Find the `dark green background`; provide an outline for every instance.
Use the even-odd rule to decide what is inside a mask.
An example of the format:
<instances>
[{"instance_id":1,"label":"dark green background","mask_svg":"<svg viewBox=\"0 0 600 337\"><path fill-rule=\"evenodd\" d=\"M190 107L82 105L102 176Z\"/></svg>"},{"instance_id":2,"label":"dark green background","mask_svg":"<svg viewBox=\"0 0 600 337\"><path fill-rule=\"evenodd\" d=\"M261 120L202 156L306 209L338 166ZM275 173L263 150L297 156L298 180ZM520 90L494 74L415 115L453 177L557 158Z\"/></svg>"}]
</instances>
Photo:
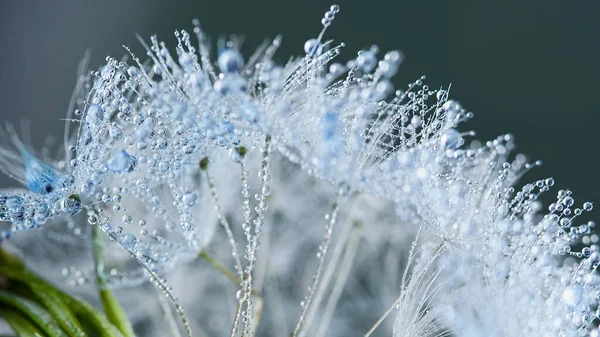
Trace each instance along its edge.
<instances>
[{"instance_id":1,"label":"dark green background","mask_svg":"<svg viewBox=\"0 0 600 337\"><path fill-rule=\"evenodd\" d=\"M579 205L585 200L600 201L599 150L598 124L600 120L598 93L600 89L600 2L595 0L547 1L373 1L339 1L341 11L326 36L347 44L342 59L351 58L357 50L377 43L382 50L401 49L407 56L395 83L402 86L425 73L431 86L436 87L452 83L452 95L475 114L475 120L462 127L476 130L479 138L484 140L509 131L516 136L519 151L529 154L532 160L541 159L545 165L526 176L526 181L553 175L559 187L573 189ZM136 32L145 38L154 33L174 46L173 30L182 28L191 29L192 18L200 19L204 28L216 38L220 33L244 33L247 38L244 46L246 55L266 37L282 34L285 42L278 55L280 61L286 61L289 55L301 54L304 41L315 36L320 31L320 19L331 3L323 1L131 1L14 1L0 2L0 112L2 119L16 123L22 119L31 119L34 145L40 146L48 134L62 135L62 122L58 120L63 116L74 84L76 67L86 48L93 49L92 66L100 66L106 55L119 56L125 52L120 45L125 44L142 53L135 37Z\"/></svg>"}]
</instances>

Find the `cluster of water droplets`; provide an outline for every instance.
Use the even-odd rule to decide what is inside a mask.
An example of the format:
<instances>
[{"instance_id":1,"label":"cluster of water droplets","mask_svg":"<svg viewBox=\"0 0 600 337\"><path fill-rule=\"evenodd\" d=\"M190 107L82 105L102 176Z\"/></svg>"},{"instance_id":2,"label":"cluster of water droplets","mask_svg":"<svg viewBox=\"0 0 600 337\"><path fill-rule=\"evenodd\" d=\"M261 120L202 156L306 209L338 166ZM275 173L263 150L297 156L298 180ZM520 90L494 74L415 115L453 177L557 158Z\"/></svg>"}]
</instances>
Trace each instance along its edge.
<instances>
[{"instance_id":1,"label":"cluster of water droplets","mask_svg":"<svg viewBox=\"0 0 600 337\"><path fill-rule=\"evenodd\" d=\"M63 174L53 165L37 158L31 149L20 140L11 125L7 125L6 130L2 130L1 134L6 145L0 149L0 157L2 161L1 171L10 177L20 182L28 188L29 192L20 191L16 189L0 192L0 221L10 224L0 228L0 242L12 236L18 232L39 227L55 216L63 215L72 216L78 214L82 209L81 198L73 191L74 177L68 174Z\"/></svg>"},{"instance_id":2,"label":"cluster of water droplets","mask_svg":"<svg viewBox=\"0 0 600 337\"><path fill-rule=\"evenodd\" d=\"M530 163L524 155L511 156L514 138L506 134L485 143L469 139L475 133L459 131L461 124L474 116L449 97L449 88L432 89L420 78L403 90L394 90L391 81L404 57L398 50L382 53L376 45L362 51L345 63L334 63L343 46L322 39L326 30L340 10L335 4L324 14L321 33L304 44L305 54L280 67L272 60L281 38L264 43L251 58L243 59L237 38L219 41L216 62L211 57L212 49L198 23L194 22L197 47L187 31L175 31L177 43L173 51L153 36L149 45L142 41L148 61L143 61L130 50L124 59L107 58L105 66L83 77L74 112L76 131L72 138L66 131L65 158L57 161L41 161L9 129L7 133L13 149L1 149L2 170L29 189L0 192L0 221L10 224L0 232L0 240L50 222L69 225L61 240L88 239L92 225L104 232L105 277L111 285L133 285L147 274L176 305L176 311L184 318L183 308L162 276L165 270L204 255L211 242L224 241L211 247L217 257L232 263L237 304L232 335L252 336L257 328L257 290L272 277L289 286L279 293L281 307L288 307L288 298L302 299L297 323L292 328L294 337L309 334L320 312L332 322L329 306L321 308L328 287L335 283L331 304L339 302L344 311L361 318L367 310L355 307L340 293L349 275L367 278L362 283L370 285L379 278L367 256L386 261L385 268L394 269L412 228L423 228L411 250L407 269L414 278L394 277L391 283L404 291L395 307L398 315L393 329L397 336L418 326L425 331L450 331L458 335L595 336L600 288L597 272L600 260L593 222L577 223L594 206L588 201L577 207L570 191L562 190L545 215L538 198L555 184L550 178L523 185L521 177L541 162ZM90 281L90 269L75 263L59 270L72 286ZM314 272L298 276L290 265L304 265L306 246L317 250ZM259 261L263 241L272 251L264 265ZM335 262L339 262L344 281L334 281ZM280 321L263 318L263 326L276 329ZM372 247L359 249L354 237L369 241ZM207 279L204 294L211 293L217 281ZM225 305L194 309L226 311ZM46 235L59 241L55 225ZM309 290L297 296L296 282ZM125 249L110 249L112 241ZM382 303L391 295L381 291ZM328 329L317 327L320 336Z\"/></svg>"}]
</instances>

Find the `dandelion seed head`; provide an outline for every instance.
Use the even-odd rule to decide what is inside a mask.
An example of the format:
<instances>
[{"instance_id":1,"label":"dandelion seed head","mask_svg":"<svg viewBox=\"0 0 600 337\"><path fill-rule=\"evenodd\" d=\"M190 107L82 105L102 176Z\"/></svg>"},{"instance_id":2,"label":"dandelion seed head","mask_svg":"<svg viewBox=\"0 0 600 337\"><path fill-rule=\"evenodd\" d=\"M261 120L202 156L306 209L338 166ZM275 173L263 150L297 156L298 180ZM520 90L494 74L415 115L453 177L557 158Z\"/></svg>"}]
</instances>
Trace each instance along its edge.
<instances>
[{"instance_id":1,"label":"dandelion seed head","mask_svg":"<svg viewBox=\"0 0 600 337\"><path fill-rule=\"evenodd\" d=\"M69 139L67 159L40 161L12 137L16 151L0 150L2 169L29 189L0 192L0 220L11 225L0 233L2 240L44 224L45 229L9 241L19 243L46 240L50 244L65 242L65 252L51 251L51 258L62 256L66 266L55 271L71 285L85 287L93 273L75 255L91 251L81 243L97 225L104 234L103 245L118 245L125 249L107 249L104 272L109 286L135 289L149 274L170 299L174 298L161 275L174 275L175 285L190 279L203 279L194 291L205 297L179 296L214 332L222 332L228 304L216 297L217 289L228 289L241 309L233 329L243 335L251 335L257 300L251 291L263 289L272 307L260 328L303 336L325 334L329 329L342 335L375 313L386 312L396 319L380 325L394 336L568 336L597 335L599 279L596 271L600 264L595 223L586 219L594 204L576 202L570 190L558 190L557 200L545 209L538 199L555 185L552 177L526 183L523 176L542 163L514 153L515 141L510 133L485 142L474 140L475 132L463 130L474 115L450 96L451 88L430 88L423 76L400 91L391 82L404 58L400 51L383 52L376 46L359 51L346 63L336 59L344 47L324 38L340 8L334 4L323 16L321 33L306 40L303 54L280 67L272 58L281 43L279 37L262 44L254 55L242 57L237 37L219 41L216 60L211 58L211 46L197 22L193 30L198 46L187 31L176 31L174 48L152 36L148 42L139 38L149 60L143 61L127 47L128 55L120 60L109 56L104 65L84 79L90 89L79 98L77 132ZM181 270L208 249L234 266L232 273L240 282L226 285L207 269ZM345 316L332 317L331 306Z\"/></svg>"}]
</instances>

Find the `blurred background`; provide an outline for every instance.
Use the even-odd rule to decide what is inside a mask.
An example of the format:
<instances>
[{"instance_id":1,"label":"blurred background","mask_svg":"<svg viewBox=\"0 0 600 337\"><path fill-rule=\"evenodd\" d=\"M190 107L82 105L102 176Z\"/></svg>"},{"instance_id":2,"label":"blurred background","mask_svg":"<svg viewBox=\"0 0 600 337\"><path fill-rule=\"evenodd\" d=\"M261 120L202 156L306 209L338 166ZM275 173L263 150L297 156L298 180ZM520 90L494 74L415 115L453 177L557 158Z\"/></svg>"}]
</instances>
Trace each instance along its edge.
<instances>
[{"instance_id":1,"label":"blurred background","mask_svg":"<svg viewBox=\"0 0 600 337\"><path fill-rule=\"evenodd\" d=\"M416 1L347 0L337 2L342 8L325 38L347 43L341 60L352 58L358 50L377 44L384 51L399 49L407 55L394 84L400 89L423 74L432 88L452 84L451 96L475 113L475 119L461 128L477 130L477 138L484 140L509 132L516 136L518 150L544 162L544 166L528 174L525 180L553 176L559 188L573 189L578 203L588 200L600 202L600 181L599 168L600 137L597 130L600 119L598 96L600 89L600 2L591 0L469 1ZM246 36L243 52L247 55L266 37L283 34L283 46L278 53L278 60L284 62L292 55L302 54L304 41L317 36L321 28L320 19L331 3L326 1L262 1L202 0L182 2L174 1L80 1L80 0L0 1L0 119L17 124L22 120L30 120L33 145L40 148L48 135L62 136L64 116L76 78L77 65L87 48L92 50L91 67L97 69L108 55L118 57L125 52L122 45L129 45L139 56L144 54L134 34L147 38L153 33L173 47L175 29L192 29L192 18L198 18L205 30L216 40L219 34L241 33ZM0 181L4 187L12 183L4 178Z\"/></svg>"}]
</instances>

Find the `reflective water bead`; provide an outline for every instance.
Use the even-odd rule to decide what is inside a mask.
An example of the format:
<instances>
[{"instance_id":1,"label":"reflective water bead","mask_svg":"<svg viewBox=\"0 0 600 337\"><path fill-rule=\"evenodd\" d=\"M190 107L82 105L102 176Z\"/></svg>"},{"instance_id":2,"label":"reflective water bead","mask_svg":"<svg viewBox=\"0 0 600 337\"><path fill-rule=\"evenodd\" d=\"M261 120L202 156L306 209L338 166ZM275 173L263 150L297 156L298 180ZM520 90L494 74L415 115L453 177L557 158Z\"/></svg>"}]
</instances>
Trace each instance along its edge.
<instances>
[{"instance_id":1,"label":"reflective water bead","mask_svg":"<svg viewBox=\"0 0 600 337\"><path fill-rule=\"evenodd\" d=\"M436 94L436 99L441 102L445 101L447 99L448 95L447 91L443 90L439 90Z\"/></svg>"},{"instance_id":2,"label":"reflective water bead","mask_svg":"<svg viewBox=\"0 0 600 337\"><path fill-rule=\"evenodd\" d=\"M127 233L129 234L126 234L120 235L119 241L126 249L130 250L134 249L137 243L137 241L136 237L132 234Z\"/></svg>"},{"instance_id":3,"label":"reflective water bead","mask_svg":"<svg viewBox=\"0 0 600 337\"><path fill-rule=\"evenodd\" d=\"M91 225L95 225L98 221L98 217L96 215L92 214L88 216L88 223Z\"/></svg>"},{"instance_id":4,"label":"reflective water bead","mask_svg":"<svg viewBox=\"0 0 600 337\"><path fill-rule=\"evenodd\" d=\"M562 202L566 207L569 207L573 205L574 203L574 199L572 197L568 196L564 198Z\"/></svg>"},{"instance_id":5,"label":"reflective water bead","mask_svg":"<svg viewBox=\"0 0 600 337\"><path fill-rule=\"evenodd\" d=\"M337 63L333 63L329 68L329 72L334 76L339 76L344 73L345 69L345 67L341 64Z\"/></svg>"},{"instance_id":6,"label":"reflective water bead","mask_svg":"<svg viewBox=\"0 0 600 337\"><path fill-rule=\"evenodd\" d=\"M98 185L102 183L104 179L104 173L101 171L96 171L92 173L90 177L90 182L95 185Z\"/></svg>"},{"instance_id":7,"label":"reflective water bead","mask_svg":"<svg viewBox=\"0 0 600 337\"><path fill-rule=\"evenodd\" d=\"M62 177L61 182L61 183L63 190L64 190L70 187L74 184L75 180L75 178L74 176L69 174Z\"/></svg>"},{"instance_id":8,"label":"reflective water bead","mask_svg":"<svg viewBox=\"0 0 600 337\"><path fill-rule=\"evenodd\" d=\"M236 293L236 297L240 303L243 303L246 299L246 293L245 291L240 289Z\"/></svg>"},{"instance_id":9,"label":"reflective water bead","mask_svg":"<svg viewBox=\"0 0 600 337\"><path fill-rule=\"evenodd\" d=\"M457 149L462 145L464 141L461 135L457 130L453 129L447 129L442 135L440 139L441 144L442 148L446 149L447 150L452 150Z\"/></svg>"},{"instance_id":10,"label":"reflective water bead","mask_svg":"<svg viewBox=\"0 0 600 337\"><path fill-rule=\"evenodd\" d=\"M322 49L323 47L320 41L316 39L313 38L306 41L304 45L304 50L307 55L312 57L320 55L322 53Z\"/></svg>"},{"instance_id":11,"label":"reflective water bead","mask_svg":"<svg viewBox=\"0 0 600 337\"><path fill-rule=\"evenodd\" d=\"M190 68L193 64L194 60L194 56L187 53L183 53L185 54L180 55L179 60L180 65L186 69Z\"/></svg>"},{"instance_id":12,"label":"reflective water bead","mask_svg":"<svg viewBox=\"0 0 600 337\"><path fill-rule=\"evenodd\" d=\"M590 202L585 202L583 205L584 210L587 211L591 211L593 208L593 204Z\"/></svg>"},{"instance_id":13,"label":"reflective water bead","mask_svg":"<svg viewBox=\"0 0 600 337\"><path fill-rule=\"evenodd\" d=\"M144 116L140 114L136 114L133 119L134 124L138 125L142 125L142 124L144 121Z\"/></svg>"},{"instance_id":14,"label":"reflective water bead","mask_svg":"<svg viewBox=\"0 0 600 337\"><path fill-rule=\"evenodd\" d=\"M139 73L139 69L137 67L131 66L130 66L127 71L130 77L136 77Z\"/></svg>"},{"instance_id":15,"label":"reflective water bead","mask_svg":"<svg viewBox=\"0 0 600 337\"><path fill-rule=\"evenodd\" d=\"M8 213L9 216L13 218L17 218L22 216L24 212L24 207L23 200L22 196L15 195L8 197L6 200L6 205Z\"/></svg>"},{"instance_id":16,"label":"reflective water bead","mask_svg":"<svg viewBox=\"0 0 600 337\"><path fill-rule=\"evenodd\" d=\"M141 188L147 188L148 186L148 182L149 182L147 178L143 177L136 180L136 185Z\"/></svg>"},{"instance_id":17,"label":"reflective water bead","mask_svg":"<svg viewBox=\"0 0 600 337\"><path fill-rule=\"evenodd\" d=\"M325 26L325 24L329 25L332 22L335 17L335 13L331 12L332 11L327 11L325 14L323 19L322 22Z\"/></svg>"},{"instance_id":18,"label":"reflective water bead","mask_svg":"<svg viewBox=\"0 0 600 337\"><path fill-rule=\"evenodd\" d=\"M131 156L123 150L114 154L106 163L106 167L111 171L116 173L125 172L123 171L131 172L135 167L137 161L136 161L135 157Z\"/></svg>"},{"instance_id":19,"label":"reflective water bead","mask_svg":"<svg viewBox=\"0 0 600 337\"><path fill-rule=\"evenodd\" d=\"M123 134L123 131L118 126L114 125L109 128L109 134L112 138L117 139L118 139L122 138Z\"/></svg>"},{"instance_id":20,"label":"reflective water bead","mask_svg":"<svg viewBox=\"0 0 600 337\"><path fill-rule=\"evenodd\" d=\"M385 60L378 62L378 72L383 76L389 79L396 75L398 69L398 65L397 64L390 61Z\"/></svg>"},{"instance_id":21,"label":"reflective water bead","mask_svg":"<svg viewBox=\"0 0 600 337\"><path fill-rule=\"evenodd\" d=\"M167 172L169 169L169 162L165 161L161 161L158 165L158 168L160 172Z\"/></svg>"},{"instance_id":22,"label":"reflective water bead","mask_svg":"<svg viewBox=\"0 0 600 337\"><path fill-rule=\"evenodd\" d=\"M156 140L156 147L160 149L166 149L168 144L168 143L166 139L167 138L161 137Z\"/></svg>"},{"instance_id":23,"label":"reflective water bead","mask_svg":"<svg viewBox=\"0 0 600 337\"><path fill-rule=\"evenodd\" d=\"M422 120L420 116L416 115L414 115L411 119L411 123L415 128L421 126L421 124Z\"/></svg>"},{"instance_id":24,"label":"reflective water bead","mask_svg":"<svg viewBox=\"0 0 600 337\"><path fill-rule=\"evenodd\" d=\"M232 49L226 49L222 51L218 58L218 66L222 73L234 73L238 72L242 69L243 65L243 58L240 52L236 50Z\"/></svg>"},{"instance_id":25,"label":"reflective water bead","mask_svg":"<svg viewBox=\"0 0 600 337\"><path fill-rule=\"evenodd\" d=\"M372 97L377 100L385 98L389 93L393 92L393 86L389 80L384 79L379 82L376 86L376 95Z\"/></svg>"},{"instance_id":26,"label":"reflective water bead","mask_svg":"<svg viewBox=\"0 0 600 337\"><path fill-rule=\"evenodd\" d=\"M362 51L358 57L357 56L356 62L358 67L362 68L363 71L368 72L372 71L375 67L377 63L375 53L369 50L365 51Z\"/></svg>"},{"instance_id":27,"label":"reflective water bead","mask_svg":"<svg viewBox=\"0 0 600 337\"><path fill-rule=\"evenodd\" d=\"M185 205L190 207L194 205L195 205L197 198L196 194L192 192L188 192L183 195L182 200Z\"/></svg>"},{"instance_id":28,"label":"reflective water bead","mask_svg":"<svg viewBox=\"0 0 600 337\"><path fill-rule=\"evenodd\" d=\"M104 120L104 111L100 105L96 104L91 104L87 112L87 120L94 125L98 124Z\"/></svg>"},{"instance_id":29,"label":"reflective water bead","mask_svg":"<svg viewBox=\"0 0 600 337\"><path fill-rule=\"evenodd\" d=\"M75 195L72 195L67 198L63 199L61 203L62 209L65 213L72 216L78 214L82 209L82 204L80 199L78 195L74 194Z\"/></svg>"},{"instance_id":30,"label":"reflective water bead","mask_svg":"<svg viewBox=\"0 0 600 337\"><path fill-rule=\"evenodd\" d=\"M37 217L48 217L50 214L50 207L46 202L40 201L36 201L34 205L35 205L36 218Z\"/></svg>"},{"instance_id":31,"label":"reflective water bead","mask_svg":"<svg viewBox=\"0 0 600 337\"><path fill-rule=\"evenodd\" d=\"M449 112L456 112L461 109L461 105L457 102L453 100L448 100L442 105L442 109L443 109Z\"/></svg>"},{"instance_id":32,"label":"reflective water bead","mask_svg":"<svg viewBox=\"0 0 600 337\"><path fill-rule=\"evenodd\" d=\"M392 62L398 64L402 62L404 57L403 53L397 50L392 50L394 51L390 51L384 56L384 60Z\"/></svg>"},{"instance_id":33,"label":"reflective water bead","mask_svg":"<svg viewBox=\"0 0 600 337\"><path fill-rule=\"evenodd\" d=\"M79 190L81 194L86 195L92 195L95 191L95 185L93 184L89 181L86 182L80 186Z\"/></svg>"}]
</instances>

